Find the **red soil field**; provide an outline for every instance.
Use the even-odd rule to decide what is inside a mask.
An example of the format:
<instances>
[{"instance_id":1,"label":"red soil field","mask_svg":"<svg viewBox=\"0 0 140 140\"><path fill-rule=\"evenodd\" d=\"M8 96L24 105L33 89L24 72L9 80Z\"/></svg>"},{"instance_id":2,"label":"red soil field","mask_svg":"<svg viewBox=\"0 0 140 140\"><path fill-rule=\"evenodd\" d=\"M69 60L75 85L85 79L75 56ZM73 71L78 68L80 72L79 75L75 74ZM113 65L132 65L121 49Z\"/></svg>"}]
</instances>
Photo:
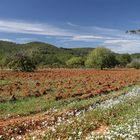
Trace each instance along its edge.
<instances>
[{"instance_id":1,"label":"red soil field","mask_svg":"<svg viewBox=\"0 0 140 140\"><path fill-rule=\"evenodd\" d=\"M59 100L68 98L73 97L78 97L78 99L88 98L91 97L112 91L116 91L124 87L133 85L134 84L139 81L140 75L140 70L129 69L115 70L99 70L85 69L87 70L81 69L51 69L53 70L36 71L38 72L30 73L19 72L5 71L1 71L0 76L0 80L2 84L0 84L0 101L3 102L7 100L10 100L13 95L14 95L14 98L19 99L17 98L31 97L33 96L38 97L44 95L48 95L53 93L53 98L54 96L55 100Z\"/></svg>"}]
</instances>

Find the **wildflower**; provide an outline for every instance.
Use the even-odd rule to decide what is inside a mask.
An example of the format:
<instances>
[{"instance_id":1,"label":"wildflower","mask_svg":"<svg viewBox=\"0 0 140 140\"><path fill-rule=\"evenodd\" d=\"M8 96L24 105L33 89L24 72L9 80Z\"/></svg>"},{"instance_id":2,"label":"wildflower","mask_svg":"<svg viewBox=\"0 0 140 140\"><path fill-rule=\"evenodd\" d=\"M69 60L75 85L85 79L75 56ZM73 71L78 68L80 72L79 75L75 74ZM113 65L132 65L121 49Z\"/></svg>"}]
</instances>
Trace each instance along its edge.
<instances>
[{"instance_id":1,"label":"wildflower","mask_svg":"<svg viewBox=\"0 0 140 140\"><path fill-rule=\"evenodd\" d=\"M78 133L78 137L81 137L82 133L82 131L79 131Z\"/></svg>"}]
</instances>

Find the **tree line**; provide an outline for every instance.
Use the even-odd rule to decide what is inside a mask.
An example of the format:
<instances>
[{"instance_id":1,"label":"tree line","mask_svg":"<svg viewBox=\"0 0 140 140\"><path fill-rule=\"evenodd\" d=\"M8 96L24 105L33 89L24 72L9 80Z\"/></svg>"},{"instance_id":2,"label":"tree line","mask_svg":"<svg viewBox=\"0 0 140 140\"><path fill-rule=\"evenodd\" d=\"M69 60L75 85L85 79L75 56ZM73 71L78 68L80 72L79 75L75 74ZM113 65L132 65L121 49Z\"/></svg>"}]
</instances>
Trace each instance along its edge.
<instances>
[{"instance_id":1,"label":"tree line","mask_svg":"<svg viewBox=\"0 0 140 140\"><path fill-rule=\"evenodd\" d=\"M111 51L110 49L102 47L98 47L94 49L90 48L80 48L70 49L62 48L58 48L52 45L44 43L34 42L26 44L20 44L22 45L17 44L9 43L11 42L0 42L0 64L1 69L4 68L8 68L21 71L34 71L35 69L42 68L98 68L96 69L112 68L117 67L122 68L126 67L131 68L136 68L136 69L140 68L140 55L138 54L131 54L133 55L127 54L117 54ZM3 43L3 45L1 45L1 43Z\"/></svg>"}]
</instances>

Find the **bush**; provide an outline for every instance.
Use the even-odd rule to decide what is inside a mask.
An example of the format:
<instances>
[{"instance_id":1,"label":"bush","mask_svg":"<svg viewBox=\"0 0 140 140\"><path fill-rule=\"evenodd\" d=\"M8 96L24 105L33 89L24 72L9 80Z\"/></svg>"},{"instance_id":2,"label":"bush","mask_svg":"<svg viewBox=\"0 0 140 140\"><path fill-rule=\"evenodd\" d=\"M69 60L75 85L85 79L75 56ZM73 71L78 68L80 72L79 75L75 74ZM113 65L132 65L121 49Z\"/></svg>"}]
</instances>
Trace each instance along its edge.
<instances>
[{"instance_id":1,"label":"bush","mask_svg":"<svg viewBox=\"0 0 140 140\"><path fill-rule=\"evenodd\" d=\"M139 69L140 67L140 59L137 59L133 60L130 64L131 69L132 68Z\"/></svg>"},{"instance_id":2,"label":"bush","mask_svg":"<svg viewBox=\"0 0 140 140\"><path fill-rule=\"evenodd\" d=\"M80 57L74 57L70 58L70 59L66 61L66 65L69 67L80 67L84 66L84 60Z\"/></svg>"},{"instance_id":3,"label":"bush","mask_svg":"<svg viewBox=\"0 0 140 140\"><path fill-rule=\"evenodd\" d=\"M11 60L8 65L9 65L9 68L20 71L30 72L35 70L36 67L34 62L33 62L32 58L26 55L20 54L16 54Z\"/></svg>"},{"instance_id":4,"label":"bush","mask_svg":"<svg viewBox=\"0 0 140 140\"><path fill-rule=\"evenodd\" d=\"M128 54L121 54L119 55L118 55L116 59L117 59L119 66L124 67L132 61L131 56Z\"/></svg>"}]
</instances>

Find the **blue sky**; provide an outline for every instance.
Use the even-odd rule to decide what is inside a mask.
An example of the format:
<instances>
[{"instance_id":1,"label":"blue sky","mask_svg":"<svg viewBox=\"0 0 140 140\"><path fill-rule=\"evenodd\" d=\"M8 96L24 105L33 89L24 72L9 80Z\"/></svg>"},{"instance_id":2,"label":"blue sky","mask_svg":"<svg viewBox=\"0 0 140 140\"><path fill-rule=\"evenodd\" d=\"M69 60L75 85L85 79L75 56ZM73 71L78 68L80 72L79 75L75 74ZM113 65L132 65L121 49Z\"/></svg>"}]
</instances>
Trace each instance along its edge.
<instances>
[{"instance_id":1,"label":"blue sky","mask_svg":"<svg viewBox=\"0 0 140 140\"><path fill-rule=\"evenodd\" d=\"M140 28L140 0L0 0L0 40L6 40L13 41L19 43L24 43L32 41L41 41L50 43L55 45L59 47L93 47L102 46L107 47L111 49L116 52L123 53L131 53L140 52L140 35L134 35L126 34L125 31L131 29L136 29Z\"/></svg>"}]
</instances>

